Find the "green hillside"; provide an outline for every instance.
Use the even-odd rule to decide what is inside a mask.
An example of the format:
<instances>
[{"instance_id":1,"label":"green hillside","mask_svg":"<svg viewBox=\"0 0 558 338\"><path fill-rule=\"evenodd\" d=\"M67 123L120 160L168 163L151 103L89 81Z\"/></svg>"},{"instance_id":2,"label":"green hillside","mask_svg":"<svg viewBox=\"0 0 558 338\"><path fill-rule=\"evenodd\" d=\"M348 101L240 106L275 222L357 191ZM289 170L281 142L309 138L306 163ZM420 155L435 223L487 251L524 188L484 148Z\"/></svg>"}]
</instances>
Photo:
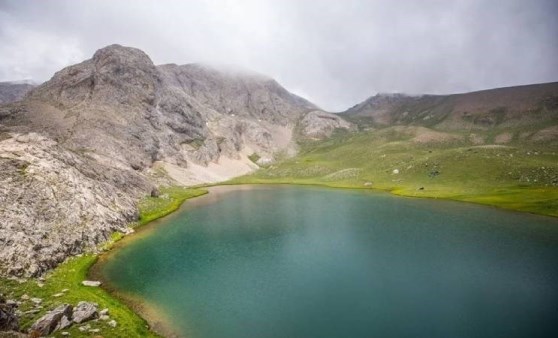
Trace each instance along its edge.
<instances>
[{"instance_id":1,"label":"green hillside","mask_svg":"<svg viewBox=\"0 0 558 338\"><path fill-rule=\"evenodd\" d=\"M356 133L339 133L327 141L303 142L298 156L261 170L252 175L235 179L231 183L282 183L315 184L339 187L361 188L386 190L399 195L418 197L442 198L486 204L504 208L554 216L558 216L558 149L551 143L524 142L520 138L522 130L506 130L507 144L493 144L504 131L486 131L479 135L473 135L469 132L444 133L423 127L394 126L381 129L366 130ZM484 138L484 144L476 146L473 141L476 136Z\"/></svg>"}]
</instances>

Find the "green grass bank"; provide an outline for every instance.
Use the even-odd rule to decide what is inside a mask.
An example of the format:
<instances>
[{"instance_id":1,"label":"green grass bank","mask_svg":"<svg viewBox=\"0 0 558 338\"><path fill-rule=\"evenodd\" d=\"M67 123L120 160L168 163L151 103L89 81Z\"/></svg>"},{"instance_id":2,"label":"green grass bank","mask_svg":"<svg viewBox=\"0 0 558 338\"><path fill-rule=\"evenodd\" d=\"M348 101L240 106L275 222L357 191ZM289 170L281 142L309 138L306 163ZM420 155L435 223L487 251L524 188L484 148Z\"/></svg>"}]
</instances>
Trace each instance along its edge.
<instances>
[{"instance_id":1,"label":"green grass bank","mask_svg":"<svg viewBox=\"0 0 558 338\"><path fill-rule=\"evenodd\" d=\"M160 337L149 329L146 321L138 315L125 303L102 288L82 286L81 282L88 279L88 271L99 257L93 253L71 258L46 275L43 280L33 279L24 280L6 279L0 279L0 293L5 294L6 298L22 301L18 309L23 313L20 317L20 327L26 331L34 322L48 311L61 304L67 303L75 306L80 301L85 301L97 303L100 309L108 308L110 317L117 322L117 327L111 327L107 321L92 321L82 324L74 325L70 328L53 333L50 337L62 337L61 332L65 331L70 333L70 337L90 337L94 336L111 337ZM137 227L164 216L178 209L185 200L205 194L207 190L197 189L189 189L178 187L162 188L160 197L145 197L139 204L139 220L131 227ZM31 301L21 299L24 295L42 299L41 308L37 313L26 313L37 309ZM109 250L123 235L115 232L110 240L104 245L103 250ZM99 333L81 332L78 327L89 324L92 329L99 329Z\"/></svg>"},{"instance_id":2,"label":"green grass bank","mask_svg":"<svg viewBox=\"0 0 558 338\"><path fill-rule=\"evenodd\" d=\"M320 185L344 188L379 189L403 196L430 198L439 198L483 204L513 210L558 217L558 150L555 145L539 144L525 144L519 141L505 144L489 144L475 145L467 139L468 135L455 132L451 134L441 133L420 127L392 127L383 129L353 133L338 133L328 140L302 143L299 155L258 171L253 174L233 179L230 184L253 184L280 183Z\"/></svg>"}]
</instances>

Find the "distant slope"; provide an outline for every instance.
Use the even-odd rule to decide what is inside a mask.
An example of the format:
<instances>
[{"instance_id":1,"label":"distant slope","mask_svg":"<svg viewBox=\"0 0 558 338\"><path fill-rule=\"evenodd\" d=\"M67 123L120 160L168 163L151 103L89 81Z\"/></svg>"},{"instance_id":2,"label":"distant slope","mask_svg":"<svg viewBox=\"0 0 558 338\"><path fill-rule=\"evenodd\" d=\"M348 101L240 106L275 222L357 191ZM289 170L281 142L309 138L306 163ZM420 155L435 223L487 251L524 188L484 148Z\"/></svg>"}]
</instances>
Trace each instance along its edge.
<instances>
[{"instance_id":1,"label":"distant slope","mask_svg":"<svg viewBox=\"0 0 558 338\"><path fill-rule=\"evenodd\" d=\"M333 138L323 141L306 143L298 156L257 172L251 175L235 179L235 183L282 183L315 184L328 186L386 190L404 196L443 198L473 202L558 217L558 147L549 143L528 144L513 140L505 145L492 144L475 145L462 135L437 131L421 126L395 126L352 133L339 133Z\"/></svg>"},{"instance_id":2,"label":"distant slope","mask_svg":"<svg viewBox=\"0 0 558 338\"><path fill-rule=\"evenodd\" d=\"M18 101L22 99L29 91L35 87L35 85L29 83L21 82L0 82L0 104L4 104Z\"/></svg>"},{"instance_id":3,"label":"distant slope","mask_svg":"<svg viewBox=\"0 0 558 338\"><path fill-rule=\"evenodd\" d=\"M558 216L558 82L443 96L409 96L401 94L378 94L340 115L359 126L359 133L337 133L333 138L314 142L304 142L299 156L259 171L252 175L236 179L235 182L256 183L287 183L318 184L341 187L376 188L407 196L442 198L468 201L548 215Z\"/></svg>"},{"instance_id":4,"label":"distant slope","mask_svg":"<svg viewBox=\"0 0 558 338\"><path fill-rule=\"evenodd\" d=\"M543 84L538 84L494 89L461 94L447 95L432 95L410 96L402 94L378 94L347 110L343 114L347 116L368 118L374 125L417 125L431 127L438 129L449 129L453 130L474 129L484 130L494 128L535 127L547 124L556 124L558 120L558 82Z\"/></svg>"}]
</instances>

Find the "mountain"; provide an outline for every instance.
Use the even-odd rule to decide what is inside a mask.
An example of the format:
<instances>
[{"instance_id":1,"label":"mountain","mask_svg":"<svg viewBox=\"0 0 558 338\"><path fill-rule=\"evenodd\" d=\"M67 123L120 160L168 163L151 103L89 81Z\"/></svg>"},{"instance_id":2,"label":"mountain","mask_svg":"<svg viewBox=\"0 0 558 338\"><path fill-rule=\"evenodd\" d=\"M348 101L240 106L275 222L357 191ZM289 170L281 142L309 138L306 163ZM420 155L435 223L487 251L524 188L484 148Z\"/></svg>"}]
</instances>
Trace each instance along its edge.
<instances>
[{"instance_id":1,"label":"mountain","mask_svg":"<svg viewBox=\"0 0 558 338\"><path fill-rule=\"evenodd\" d=\"M535 128L549 124L555 124L558 119L558 82L551 83L501 88L454 95L428 95L412 96L401 94L378 94L345 111L343 115L362 118L378 126L395 125L415 125L447 130L485 130L497 128L513 128L522 127Z\"/></svg>"},{"instance_id":2,"label":"mountain","mask_svg":"<svg viewBox=\"0 0 558 338\"><path fill-rule=\"evenodd\" d=\"M114 231L127 232L127 224L138 219L136 202L162 184L192 185L221 181L253 171L259 166L249 159L259 158L260 163L272 163L278 153L292 155L297 152L296 138L305 136L298 133L300 120L318 129L319 137L327 137L334 128L349 128L351 124L339 119L334 123L321 123L332 117L309 102L289 92L269 77L245 71L225 69L196 64L156 66L142 50L112 44L97 51L92 58L60 70L48 81L33 89L20 101L0 106L0 272L15 275L38 275L55 266L70 255L75 255L106 241ZM320 128L328 129L320 134Z\"/></svg>"},{"instance_id":3,"label":"mountain","mask_svg":"<svg viewBox=\"0 0 558 338\"><path fill-rule=\"evenodd\" d=\"M236 179L236 183L295 183L357 188L372 188L390 191L399 195L451 199L478 203L546 215L558 216L558 82L496 89L455 95L428 95L412 96L401 94L377 94L339 115L358 126L359 132L338 134L321 142L307 143L297 156L250 175Z\"/></svg>"},{"instance_id":4,"label":"mountain","mask_svg":"<svg viewBox=\"0 0 558 338\"><path fill-rule=\"evenodd\" d=\"M35 87L35 85L27 81L15 81L11 82L0 82L0 104L4 104L13 102L21 100L29 91Z\"/></svg>"}]
</instances>

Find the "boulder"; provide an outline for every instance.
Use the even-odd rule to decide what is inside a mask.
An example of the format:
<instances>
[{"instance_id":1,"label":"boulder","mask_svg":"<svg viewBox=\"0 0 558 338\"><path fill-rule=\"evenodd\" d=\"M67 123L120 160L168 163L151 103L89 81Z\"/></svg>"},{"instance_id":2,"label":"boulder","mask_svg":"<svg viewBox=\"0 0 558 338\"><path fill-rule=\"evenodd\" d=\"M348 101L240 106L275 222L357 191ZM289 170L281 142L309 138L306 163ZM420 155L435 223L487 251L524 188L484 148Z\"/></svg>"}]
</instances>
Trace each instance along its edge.
<instances>
[{"instance_id":1,"label":"boulder","mask_svg":"<svg viewBox=\"0 0 558 338\"><path fill-rule=\"evenodd\" d=\"M155 187L151 190L151 197L155 197L155 198L160 196L160 194L161 194L159 189Z\"/></svg>"},{"instance_id":2,"label":"boulder","mask_svg":"<svg viewBox=\"0 0 558 338\"><path fill-rule=\"evenodd\" d=\"M73 317L73 321L76 323L82 323L94 319L98 318L98 312L96 304L82 301L77 304L74 310Z\"/></svg>"},{"instance_id":3,"label":"boulder","mask_svg":"<svg viewBox=\"0 0 558 338\"><path fill-rule=\"evenodd\" d=\"M50 334L56 330L60 324L62 317L71 318L72 314L72 306L68 304L64 304L50 311L39 319L31 326L30 333L37 333L45 336Z\"/></svg>"},{"instance_id":4,"label":"boulder","mask_svg":"<svg viewBox=\"0 0 558 338\"><path fill-rule=\"evenodd\" d=\"M3 296L0 295L0 331L18 330L19 326L19 322L17 317L15 313L17 306L16 304L7 304Z\"/></svg>"},{"instance_id":5,"label":"boulder","mask_svg":"<svg viewBox=\"0 0 558 338\"><path fill-rule=\"evenodd\" d=\"M71 318L65 315L60 319L60 321L55 330L55 331L60 330L66 329L72 325L72 321Z\"/></svg>"},{"instance_id":6,"label":"boulder","mask_svg":"<svg viewBox=\"0 0 558 338\"><path fill-rule=\"evenodd\" d=\"M101 285L101 282L99 281L94 281L84 280L86 281L82 281L82 285L87 286L93 287L97 287Z\"/></svg>"}]
</instances>

